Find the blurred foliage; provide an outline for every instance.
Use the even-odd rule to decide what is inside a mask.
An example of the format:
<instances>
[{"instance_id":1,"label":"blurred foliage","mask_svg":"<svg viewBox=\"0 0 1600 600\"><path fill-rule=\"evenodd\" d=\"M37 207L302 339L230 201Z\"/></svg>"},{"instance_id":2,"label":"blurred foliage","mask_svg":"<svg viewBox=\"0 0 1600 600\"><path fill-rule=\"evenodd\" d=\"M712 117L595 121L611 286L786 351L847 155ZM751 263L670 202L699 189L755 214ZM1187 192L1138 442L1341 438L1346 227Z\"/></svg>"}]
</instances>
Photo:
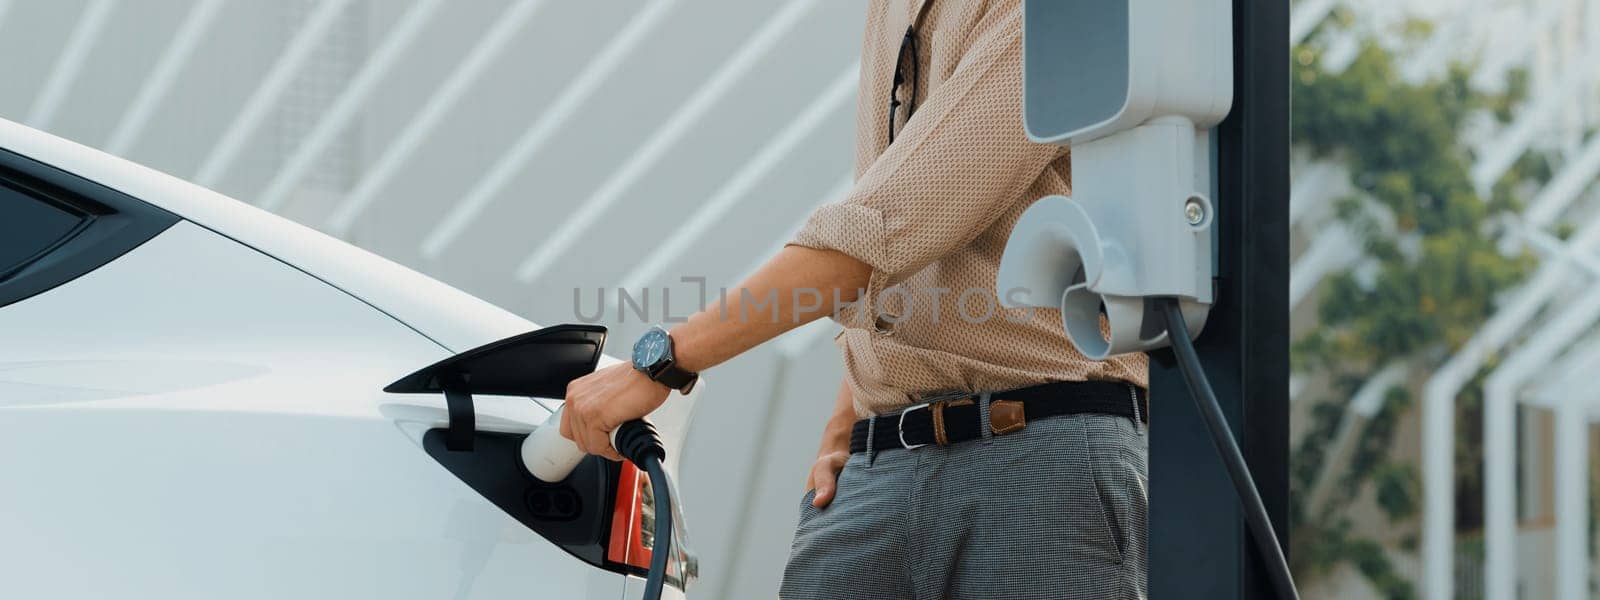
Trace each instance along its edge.
<instances>
[{"instance_id":1,"label":"blurred foliage","mask_svg":"<svg viewBox=\"0 0 1600 600\"><path fill-rule=\"evenodd\" d=\"M1397 236L1420 235L1421 253L1413 258L1398 252L1380 252L1377 275L1366 282L1349 271L1331 279L1320 304L1320 320L1328 329L1315 345L1298 348L1337 354L1306 357L1313 360L1351 356L1350 349L1374 363L1384 363L1441 345L1453 349L1466 341L1493 310L1494 293L1518 283L1532 264L1531 257L1505 257L1483 229L1492 206L1474 191L1468 173L1469 158L1457 143L1457 132L1470 111L1488 109L1493 102L1467 88L1468 70L1457 67L1441 80L1415 85L1404 82L1395 70L1393 56L1370 42L1343 72L1321 73L1320 60L1297 61L1297 70L1319 74L1294 78L1292 115L1294 142L1317 156L1346 162L1356 188L1392 215Z\"/></svg>"},{"instance_id":2,"label":"blurred foliage","mask_svg":"<svg viewBox=\"0 0 1600 600\"><path fill-rule=\"evenodd\" d=\"M1335 565L1349 563L1370 582L1384 598L1396 600L1409 600L1415 597L1415 591L1409 582L1397 572L1382 545L1372 540L1355 537L1349 520L1341 520L1330 525L1320 525L1311 530L1300 530L1295 533L1302 535L1316 535L1319 540L1317 544L1302 548L1297 546L1297 554L1292 557L1297 579L1304 580L1307 575L1319 576L1330 572Z\"/></svg>"},{"instance_id":3,"label":"blurred foliage","mask_svg":"<svg viewBox=\"0 0 1600 600\"><path fill-rule=\"evenodd\" d=\"M1490 108L1496 120L1503 125L1511 122L1514 115L1514 109L1527 99L1530 86L1530 74L1526 68L1519 67L1508 72L1506 79L1507 91L1502 95L1491 99Z\"/></svg>"},{"instance_id":4,"label":"blurred foliage","mask_svg":"<svg viewBox=\"0 0 1600 600\"><path fill-rule=\"evenodd\" d=\"M1416 515L1420 498L1419 478L1414 466L1408 463L1386 462L1375 470L1372 475L1376 491L1376 499L1379 505L1391 520L1398 521L1408 519Z\"/></svg>"},{"instance_id":5,"label":"blurred foliage","mask_svg":"<svg viewBox=\"0 0 1600 600\"><path fill-rule=\"evenodd\" d=\"M1413 598L1412 585L1391 566L1383 541L1358 536L1345 514L1366 496L1391 523L1381 534L1405 551L1414 551L1421 492L1416 466L1391 456L1398 428L1413 406L1412 392L1404 386L1387 389L1381 409L1361 426L1339 477L1319 507L1305 506L1327 460L1351 396L1380 369L1397 361L1430 369L1471 338L1495 309L1497 293L1518 285L1535 264L1531 255L1501 253L1496 215L1521 209L1523 193L1550 178L1550 162L1536 153L1522 157L1485 197L1475 190L1470 177L1471 156L1458 136L1468 118L1483 113L1504 124L1528 95L1527 72L1511 71L1502 94L1485 94L1469 87L1470 69L1457 65L1433 80L1413 84L1399 75L1394 54L1376 43L1366 43L1343 70L1324 69L1317 47L1307 44L1294 49L1291 116L1294 145L1314 157L1347 165L1356 194L1335 200L1334 217L1358 239L1364 254L1357 264L1326 279L1320 291L1317 325L1293 343L1292 365L1298 372L1315 372L1330 383L1310 409L1309 423L1292 456L1291 556L1297 576L1310 580L1348 563L1388 598ZM1472 383L1458 404L1457 425L1462 441L1457 446L1457 528L1470 529L1481 523L1481 425L1474 405L1481 402L1481 377ZM1423 22L1408 23L1403 35L1424 36L1431 29ZM1338 27L1338 13L1320 28Z\"/></svg>"}]
</instances>

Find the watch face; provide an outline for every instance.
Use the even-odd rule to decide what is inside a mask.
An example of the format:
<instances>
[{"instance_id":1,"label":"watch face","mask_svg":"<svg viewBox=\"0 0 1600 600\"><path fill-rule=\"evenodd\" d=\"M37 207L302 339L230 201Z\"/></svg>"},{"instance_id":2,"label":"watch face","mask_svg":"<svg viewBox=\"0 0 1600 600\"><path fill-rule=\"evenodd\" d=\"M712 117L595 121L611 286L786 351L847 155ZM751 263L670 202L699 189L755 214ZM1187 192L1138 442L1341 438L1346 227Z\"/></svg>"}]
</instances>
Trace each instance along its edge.
<instances>
[{"instance_id":1,"label":"watch face","mask_svg":"<svg viewBox=\"0 0 1600 600\"><path fill-rule=\"evenodd\" d=\"M634 365L636 369L645 370L661 363L667 353L669 340L665 331L658 329L652 329L642 336L635 346L633 356Z\"/></svg>"}]
</instances>

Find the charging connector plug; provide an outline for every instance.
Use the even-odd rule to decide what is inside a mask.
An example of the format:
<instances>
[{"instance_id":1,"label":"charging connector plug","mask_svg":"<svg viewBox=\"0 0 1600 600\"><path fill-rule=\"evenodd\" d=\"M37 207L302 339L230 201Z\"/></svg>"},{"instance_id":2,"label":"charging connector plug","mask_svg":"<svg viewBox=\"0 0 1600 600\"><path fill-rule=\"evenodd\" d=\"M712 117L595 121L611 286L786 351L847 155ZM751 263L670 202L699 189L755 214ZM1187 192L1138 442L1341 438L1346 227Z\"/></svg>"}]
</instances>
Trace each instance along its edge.
<instances>
[{"instance_id":1,"label":"charging connector plug","mask_svg":"<svg viewBox=\"0 0 1600 600\"><path fill-rule=\"evenodd\" d=\"M672 552L673 512L670 495L670 486L662 464L665 457L665 450L655 429L649 422L640 419L626 422L612 433L613 447L624 457L646 473L650 480L655 504L655 527L650 565L643 596L645 600L660 599L670 556Z\"/></svg>"}]
</instances>

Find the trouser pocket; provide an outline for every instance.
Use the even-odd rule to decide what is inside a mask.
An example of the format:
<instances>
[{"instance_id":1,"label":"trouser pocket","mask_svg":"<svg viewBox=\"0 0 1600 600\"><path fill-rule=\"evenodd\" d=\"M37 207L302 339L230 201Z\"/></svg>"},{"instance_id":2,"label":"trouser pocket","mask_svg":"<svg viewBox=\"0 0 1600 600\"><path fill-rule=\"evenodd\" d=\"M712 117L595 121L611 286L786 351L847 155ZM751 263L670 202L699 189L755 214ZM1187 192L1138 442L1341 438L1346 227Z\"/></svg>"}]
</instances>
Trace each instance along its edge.
<instances>
[{"instance_id":1,"label":"trouser pocket","mask_svg":"<svg viewBox=\"0 0 1600 600\"><path fill-rule=\"evenodd\" d=\"M1127 475L1124 460L1113 439L1106 434L1115 431L1114 417L1091 416L1078 418L1081 425L1079 429L1082 453L1086 458L1087 480L1091 484L1096 507L1104 527L1105 541L1118 561L1124 560L1130 539L1127 526L1130 510Z\"/></svg>"},{"instance_id":2,"label":"trouser pocket","mask_svg":"<svg viewBox=\"0 0 1600 600\"><path fill-rule=\"evenodd\" d=\"M1145 555L1147 520L1147 495L1145 477L1146 438L1124 417L1096 416L1084 420L1085 443L1096 494L1118 556L1123 560L1130 560L1142 567Z\"/></svg>"},{"instance_id":3,"label":"trouser pocket","mask_svg":"<svg viewBox=\"0 0 1600 600\"><path fill-rule=\"evenodd\" d=\"M803 525L813 517L819 510L812 504L816 494L816 489L812 489L805 492L802 497L799 512L799 524Z\"/></svg>"}]
</instances>

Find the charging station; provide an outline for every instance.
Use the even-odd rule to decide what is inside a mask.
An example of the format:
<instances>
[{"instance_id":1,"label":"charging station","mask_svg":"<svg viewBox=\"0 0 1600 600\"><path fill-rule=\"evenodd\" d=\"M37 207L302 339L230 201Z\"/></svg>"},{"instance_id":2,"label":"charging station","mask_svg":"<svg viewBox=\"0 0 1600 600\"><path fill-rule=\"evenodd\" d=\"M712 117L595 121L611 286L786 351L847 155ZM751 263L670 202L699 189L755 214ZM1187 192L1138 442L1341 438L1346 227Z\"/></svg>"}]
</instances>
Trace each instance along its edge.
<instances>
[{"instance_id":1,"label":"charging station","mask_svg":"<svg viewBox=\"0 0 1600 600\"><path fill-rule=\"evenodd\" d=\"M1289 284L1289 3L1285 0L1232 0L1233 105L1228 117L1215 127L1214 159L1216 219L1215 301L1195 345L1282 544L1288 548L1289 400ZM1193 403L1185 401L1186 385L1170 349L1152 352L1149 372L1152 407L1150 450L1150 597L1155 598L1271 598L1273 594L1262 562L1245 528L1245 517Z\"/></svg>"},{"instance_id":2,"label":"charging station","mask_svg":"<svg viewBox=\"0 0 1600 600\"><path fill-rule=\"evenodd\" d=\"M1151 415L1149 444L1150 594L1151 598L1297 598L1281 549L1287 546L1288 470L1288 88L1288 2L1239 0L1106 0L1093 2L1025 1L1024 123L1033 141L1073 147L1073 195L1044 197L1027 211L1012 232L996 283L998 290L1021 290L1013 304L1059 308L1070 343L1092 360L1137 350L1150 353Z\"/></svg>"}]
</instances>

